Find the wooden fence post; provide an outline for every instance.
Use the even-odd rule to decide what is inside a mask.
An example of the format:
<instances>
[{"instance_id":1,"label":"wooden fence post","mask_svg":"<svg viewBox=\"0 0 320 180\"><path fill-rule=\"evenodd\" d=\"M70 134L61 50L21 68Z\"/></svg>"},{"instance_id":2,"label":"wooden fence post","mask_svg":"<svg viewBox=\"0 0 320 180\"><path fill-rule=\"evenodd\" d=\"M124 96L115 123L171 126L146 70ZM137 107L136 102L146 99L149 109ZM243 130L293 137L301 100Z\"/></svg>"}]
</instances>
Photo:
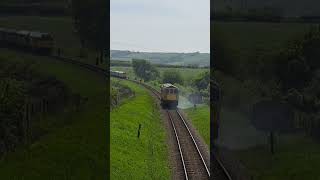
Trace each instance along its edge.
<instances>
[{"instance_id":1,"label":"wooden fence post","mask_svg":"<svg viewBox=\"0 0 320 180\"><path fill-rule=\"evenodd\" d=\"M141 124L139 124L138 132L137 136L139 139L140 136Z\"/></svg>"}]
</instances>

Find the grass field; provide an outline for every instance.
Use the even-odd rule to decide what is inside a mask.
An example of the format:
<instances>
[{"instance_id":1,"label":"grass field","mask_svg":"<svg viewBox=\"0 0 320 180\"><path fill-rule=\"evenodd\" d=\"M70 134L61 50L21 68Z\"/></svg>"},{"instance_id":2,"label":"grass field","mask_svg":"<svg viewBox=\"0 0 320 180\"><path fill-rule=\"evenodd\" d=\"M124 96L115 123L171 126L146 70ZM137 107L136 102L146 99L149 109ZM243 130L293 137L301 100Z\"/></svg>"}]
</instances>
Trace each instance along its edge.
<instances>
[{"instance_id":1,"label":"grass field","mask_svg":"<svg viewBox=\"0 0 320 180\"><path fill-rule=\"evenodd\" d=\"M168 155L166 143L166 137L164 128L161 123L160 114L155 105L154 99L149 94L146 89L130 82L123 81L122 83L130 87L135 92L136 96L132 99L129 100L111 112L111 179L170 179L170 171L168 165ZM137 138L139 123L142 125L140 138Z\"/></svg>"},{"instance_id":2,"label":"grass field","mask_svg":"<svg viewBox=\"0 0 320 180\"><path fill-rule=\"evenodd\" d=\"M108 154L106 141L108 124L105 120L106 108L105 102L106 92L105 78L97 74L76 66L62 63L46 57L38 57L26 54L1 49L0 54L2 57L29 62L34 61L38 70L53 76L62 81L74 92L78 93L82 96L88 97L88 101L82 111L75 113L65 113L55 116L47 117L42 121L61 122L69 122L61 127L51 127L46 135L42 136L39 140L29 146L29 150L23 147L20 148L15 152L10 153L0 160L0 169L1 179L22 179L26 180L59 179L106 179L108 166L107 160Z\"/></svg>"},{"instance_id":3,"label":"grass field","mask_svg":"<svg viewBox=\"0 0 320 180\"><path fill-rule=\"evenodd\" d=\"M194 109L195 108L190 108L183 111L187 114L187 115L190 120L191 120L193 125L198 131L203 138L209 148L210 146L210 110L209 106L201 106Z\"/></svg>"},{"instance_id":4,"label":"grass field","mask_svg":"<svg viewBox=\"0 0 320 180\"><path fill-rule=\"evenodd\" d=\"M278 141L275 147L275 154L272 156L270 152L269 146L259 146L255 148L251 148L250 150L238 151L237 153L239 158L243 161L245 166L249 169L250 174L254 177L254 180L299 180L303 179L314 180L318 180L320 177L319 173L320 161L320 145L317 143L305 137L301 136L291 138L291 140L280 135L277 140Z\"/></svg>"}]
</instances>

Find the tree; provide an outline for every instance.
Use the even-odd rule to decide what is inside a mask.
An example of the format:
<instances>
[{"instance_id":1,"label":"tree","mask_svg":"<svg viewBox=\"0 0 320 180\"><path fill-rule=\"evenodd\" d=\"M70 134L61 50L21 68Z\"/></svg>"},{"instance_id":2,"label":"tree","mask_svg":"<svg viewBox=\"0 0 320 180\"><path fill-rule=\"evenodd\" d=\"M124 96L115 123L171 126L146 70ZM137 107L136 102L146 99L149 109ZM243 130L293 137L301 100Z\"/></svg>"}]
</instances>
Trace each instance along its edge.
<instances>
[{"instance_id":1,"label":"tree","mask_svg":"<svg viewBox=\"0 0 320 180\"><path fill-rule=\"evenodd\" d=\"M104 50L108 48L109 44L108 38L109 34L109 29L107 24L109 16L107 9L108 9L108 1L102 0L72 0L72 12L74 21L74 25L80 38L80 40L82 47L86 46L97 50L100 54L100 61L102 62Z\"/></svg>"},{"instance_id":2,"label":"tree","mask_svg":"<svg viewBox=\"0 0 320 180\"><path fill-rule=\"evenodd\" d=\"M180 72L173 70L167 70L165 71L164 71L162 79L163 83L169 83L173 84L177 83L179 84L183 84L183 79L180 73Z\"/></svg>"},{"instance_id":3,"label":"tree","mask_svg":"<svg viewBox=\"0 0 320 180\"><path fill-rule=\"evenodd\" d=\"M159 71L154 67L156 66L151 65L150 62L147 61L143 59L133 59L132 62L132 64L135 74L139 77L145 80L146 81L148 81L156 79L158 76L159 78Z\"/></svg>"},{"instance_id":4,"label":"tree","mask_svg":"<svg viewBox=\"0 0 320 180\"><path fill-rule=\"evenodd\" d=\"M210 75L209 71L206 71L202 73L195 78L192 83L198 90L204 90L208 88L210 80Z\"/></svg>"}]
</instances>

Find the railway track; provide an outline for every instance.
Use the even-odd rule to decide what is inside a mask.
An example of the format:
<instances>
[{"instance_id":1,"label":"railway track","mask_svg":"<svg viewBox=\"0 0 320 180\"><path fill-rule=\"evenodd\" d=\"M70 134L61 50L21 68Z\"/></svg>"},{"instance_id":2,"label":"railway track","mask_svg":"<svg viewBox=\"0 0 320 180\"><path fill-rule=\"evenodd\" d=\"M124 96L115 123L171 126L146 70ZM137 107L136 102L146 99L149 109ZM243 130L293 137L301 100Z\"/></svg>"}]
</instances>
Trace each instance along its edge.
<instances>
[{"instance_id":1,"label":"railway track","mask_svg":"<svg viewBox=\"0 0 320 180\"><path fill-rule=\"evenodd\" d=\"M196 141L191 132L185 120L181 114L178 109L174 110L166 110L175 135L178 150L180 155L180 159L182 168L179 168L180 172L181 179L187 179L185 180L194 179L201 179L224 180L232 180L231 176L223 165L219 158L215 155L210 163L211 169L206 163ZM145 84L140 84L148 89L159 99L161 98L159 92L155 89ZM138 83L140 82L134 81Z\"/></svg>"},{"instance_id":2,"label":"railway track","mask_svg":"<svg viewBox=\"0 0 320 180\"><path fill-rule=\"evenodd\" d=\"M205 160L199 148L197 143L190 130L184 118L180 113L178 109L172 110L166 110L168 116L173 129L177 145L177 148L180 156L179 158L181 162L181 167L183 168L178 168L179 174L180 179L193 180L191 179L200 180L206 180L210 178L210 169ZM156 95L158 99L160 99L160 95L158 91L148 85L142 84L145 87L152 91Z\"/></svg>"},{"instance_id":3,"label":"railway track","mask_svg":"<svg viewBox=\"0 0 320 180\"><path fill-rule=\"evenodd\" d=\"M174 132L178 150L180 155L181 167L179 173L182 179L190 180L193 179L199 180L203 179L226 180L233 180L229 174L226 169L221 162L217 157L213 157L213 162L211 162L211 174L210 172L210 168L204 159L204 158L193 135L188 126L188 125L183 117L180 113L178 109L173 110L166 110L172 126ZM50 56L56 59L61 61L77 65L87 69L104 75L108 75L107 70L90 64L83 63L79 61L73 59L55 56ZM139 83L138 81L130 80L136 83L140 84L151 91L160 100L160 93L155 89L143 83Z\"/></svg>"}]
</instances>

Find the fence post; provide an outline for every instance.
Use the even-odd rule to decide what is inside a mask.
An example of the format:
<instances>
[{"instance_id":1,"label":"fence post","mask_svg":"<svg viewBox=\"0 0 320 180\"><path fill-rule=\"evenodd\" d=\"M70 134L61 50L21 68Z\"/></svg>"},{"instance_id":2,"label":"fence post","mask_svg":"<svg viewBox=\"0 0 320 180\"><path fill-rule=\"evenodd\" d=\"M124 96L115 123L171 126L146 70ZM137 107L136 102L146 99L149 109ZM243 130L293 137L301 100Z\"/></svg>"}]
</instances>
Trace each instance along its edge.
<instances>
[{"instance_id":1,"label":"fence post","mask_svg":"<svg viewBox=\"0 0 320 180\"><path fill-rule=\"evenodd\" d=\"M140 136L141 124L139 122L139 125L137 137L139 138Z\"/></svg>"}]
</instances>

